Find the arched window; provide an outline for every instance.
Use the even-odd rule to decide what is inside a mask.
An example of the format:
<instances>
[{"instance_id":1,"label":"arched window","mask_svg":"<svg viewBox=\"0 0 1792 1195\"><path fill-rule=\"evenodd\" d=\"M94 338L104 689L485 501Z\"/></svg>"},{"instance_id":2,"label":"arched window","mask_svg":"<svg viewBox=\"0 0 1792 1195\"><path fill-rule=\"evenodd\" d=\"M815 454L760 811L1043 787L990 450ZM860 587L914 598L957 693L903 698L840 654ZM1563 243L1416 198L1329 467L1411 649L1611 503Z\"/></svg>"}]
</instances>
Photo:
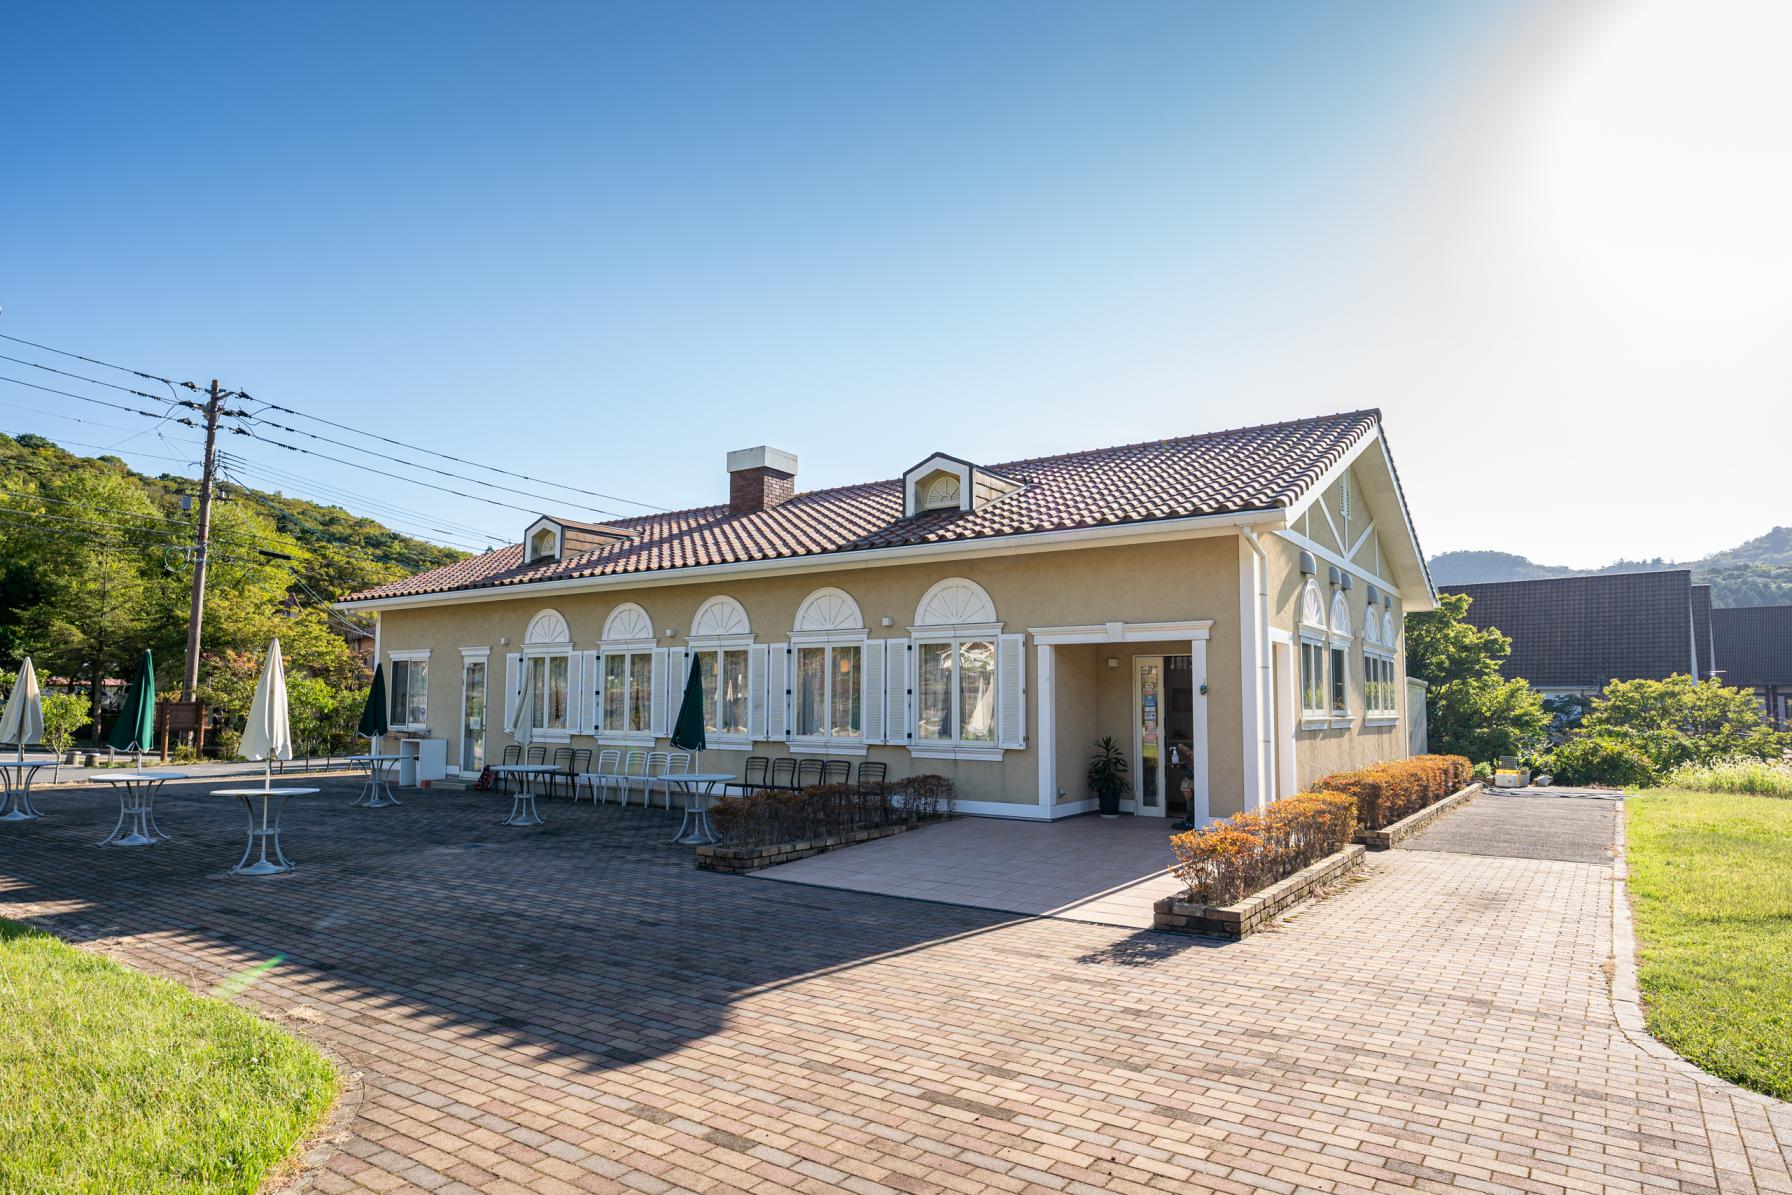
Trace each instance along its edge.
<instances>
[{"instance_id":1,"label":"arched window","mask_svg":"<svg viewBox=\"0 0 1792 1195\"><path fill-rule=\"evenodd\" d=\"M651 742L651 710L654 679L656 633L647 612L639 605L631 602L619 605L607 616L600 645L598 665L602 697L595 727L600 735L615 742Z\"/></svg>"},{"instance_id":2,"label":"arched window","mask_svg":"<svg viewBox=\"0 0 1792 1195\"><path fill-rule=\"evenodd\" d=\"M993 745L997 739L998 687L997 640L999 631L994 604L983 587L965 578L947 578L930 588L919 603L914 633L915 677L915 740L948 744Z\"/></svg>"},{"instance_id":3,"label":"arched window","mask_svg":"<svg viewBox=\"0 0 1792 1195\"><path fill-rule=\"evenodd\" d=\"M799 607L791 636L793 667L793 737L801 739L856 741L865 738L865 708L868 701L881 700L882 670L873 678L866 670L868 637L858 603L845 591L827 586L810 594Z\"/></svg>"},{"instance_id":4,"label":"arched window","mask_svg":"<svg viewBox=\"0 0 1792 1195\"><path fill-rule=\"evenodd\" d=\"M526 713L533 728L552 737L568 735L571 729L571 705L575 691L571 634L565 619L557 610L545 609L538 612L528 624L522 643L523 666L527 670L528 702Z\"/></svg>"},{"instance_id":5,"label":"arched window","mask_svg":"<svg viewBox=\"0 0 1792 1195\"><path fill-rule=\"evenodd\" d=\"M1398 718L1399 701L1396 629L1391 612L1379 612L1371 606L1365 613L1364 650L1365 672L1365 714L1372 719Z\"/></svg>"},{"instance_id":6,"label":"arched window","mask_svg":"<svg viewBox=\"0 0 1792 1195\"><path fill-rule=\"evenodd\" d=\"M721 594L704 601L694 617L687 643L697 669L702 690L706 737L717 742L744 745L749 741L749 686L750 658L753 635L746 610L736 599ZM674 684L681 692L685 677L676 677Z\"/></svg>"},{"instance_id":7,"label":"arched window","mask_svg":"<svg viewBox=\"0 0 1792 1195\"><path fill-rule=\"evenodd\" d=\"M1329 626L1331 633L1335 636L1349 638L1352 633L1349 605L1344 591L1340 590L1332 598Z\"/></svg>"},{"instance_id":8,"label":"arched window","mask_svg":"<svg viewBox=\"0 0 1792 1195\"><path fill-rule=\"evenodd\" d=\"M1303 721L1323 720L1329 717L1329 692L1327 682L1328 659L1326 609L1323 597L1317 583L1309 578L1303 587L1300 611L1301 710Z\"/></svg>"}]
</instances>

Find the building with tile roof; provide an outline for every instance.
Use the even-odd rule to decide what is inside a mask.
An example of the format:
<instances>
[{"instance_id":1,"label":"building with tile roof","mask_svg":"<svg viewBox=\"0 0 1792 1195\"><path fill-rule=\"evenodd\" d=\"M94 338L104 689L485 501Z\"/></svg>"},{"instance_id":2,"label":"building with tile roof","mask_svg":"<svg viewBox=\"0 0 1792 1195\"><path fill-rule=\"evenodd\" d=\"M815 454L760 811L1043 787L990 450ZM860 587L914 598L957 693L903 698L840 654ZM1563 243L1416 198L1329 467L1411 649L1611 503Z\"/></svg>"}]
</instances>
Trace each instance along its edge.
<instances>
[{"instance_id":1,"label":"building with tile roof","mask_svg":"<svg viewBox=\"0 0 1792 1195\"><path fill-rule=\"evenodd\" d=\"M449 758L468 774L499 757L518 718L530 718L535 741L585 750L663 746L690 666L699 669L711 744L703 762L738 769L748 755L795 754L887 763L891 776L926 770L951 776L967 812L1050 819L1090 808L1082 770L1093 740L1107 733L1132 744L1138 785L1128 803L1135 812L1210 818L1254 806L1334 768L1406 753L1400 619L1435 597L1377 411L1369 410L982 466L941 451L888 480L801 492L795 456L767 446L729 454L726 502L593 525L542 514L513 545L345 597L340 606L375 614L398 722L410 732L449 739Z\"/></svg>"},{"instance_id":2,"label":"building with tile roof","mask_svg":"<svg viewBox=\"0 0 1792 1195\"><path fill-rule=\"evenodd\" d=\"M1721 677L1726 684L1754 689L1772 718L1783 728L1792 718L1792 606L1717 609L1712 612L1716 656Z\"/></svg>"},{"instance_id":3,"label":"building with tile roof","mask_svg":"<svg viewBox=\"0 0 1792 1195\"><path fill-rule=\"evenodd\" d=\"M1450 590L1471 597L1467 620L1477 626L1497 628L1512 640L1512 652L1501 668L1506 677L1522 677L1538 690L1553 694L1597 694L1612 680L1661 679L1677 673L1706 678L1722 657L1716 650L1709 586L1693 585L1690 570L1679 569L1457 585Z\"/></svg>"}]
</instances>

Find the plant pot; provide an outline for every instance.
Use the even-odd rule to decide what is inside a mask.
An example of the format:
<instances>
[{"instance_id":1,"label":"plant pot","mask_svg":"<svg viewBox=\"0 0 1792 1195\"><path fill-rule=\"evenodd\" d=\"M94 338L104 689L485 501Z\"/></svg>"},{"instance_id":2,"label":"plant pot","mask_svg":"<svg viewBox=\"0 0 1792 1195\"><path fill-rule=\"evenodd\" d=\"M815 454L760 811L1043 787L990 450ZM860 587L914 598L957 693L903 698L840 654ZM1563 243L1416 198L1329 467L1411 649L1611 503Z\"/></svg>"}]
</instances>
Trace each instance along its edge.
<instances>
[{"instance_id":1,"label":"plant pot","mask_svg":"<svg viewBox=\"0 0 1792 1195\"><path fill-rule=\"evenodd\" d=\"M1101 817L1110 819L1119 817L1120 794L1115 792L1098 794L1099 812Z\"/></svg>"}]
</instances>

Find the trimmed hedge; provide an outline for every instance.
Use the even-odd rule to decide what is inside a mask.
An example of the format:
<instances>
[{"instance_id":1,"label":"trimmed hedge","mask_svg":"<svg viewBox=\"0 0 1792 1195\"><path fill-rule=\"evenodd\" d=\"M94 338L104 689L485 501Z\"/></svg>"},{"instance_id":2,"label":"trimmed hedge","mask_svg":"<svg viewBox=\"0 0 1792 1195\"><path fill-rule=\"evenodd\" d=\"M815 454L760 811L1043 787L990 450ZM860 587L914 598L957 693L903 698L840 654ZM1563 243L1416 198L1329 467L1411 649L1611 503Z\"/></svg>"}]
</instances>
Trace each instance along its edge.
<instances>
[{"instance_id":1,"label":"trimmed hedge","mask_svg":"<svg viewBox=\"0 0 1792 1195\"><path fill-rule=\"evenodd\" d=\"M1355 771L1338 773L1322 778L1314 784L1316 790L1345 793L1356 799L1358 825L1365 830L1380 830L1462 789L1472 782L1473 768L1468 758L1452 755L1424 755L1383 763Z\"/></svg>"},{"instance_id":2,"label":"trimmed hedge","mask_svg":"<svg viewBox=\"0 0 1792 1195\"><path fill-rule=\"evenodd\" d=\"M1260 813L1245 813L1170 838L1177 861L1172 871L1186 885L1190 901L1225 906L1281 880L1344 848L1353 838L1356 822L1356 801L1347 793L1312 791L1274 802Z\"/></svg>"},{"instance_id":3,"label":"trimmed hedge","mask_svg":"<svg viewBox=\"0 0 1792 1195\"><path fill-rule=\"evenodd\" d=\"M731 846L770 846L807 841L893 825L935 820L952 815L956 789L947 777L921 774L881 783L819 785L795 791L761 791L718 799L711 808L711 821L724 843Z\"/></svg>"}]
</instances>

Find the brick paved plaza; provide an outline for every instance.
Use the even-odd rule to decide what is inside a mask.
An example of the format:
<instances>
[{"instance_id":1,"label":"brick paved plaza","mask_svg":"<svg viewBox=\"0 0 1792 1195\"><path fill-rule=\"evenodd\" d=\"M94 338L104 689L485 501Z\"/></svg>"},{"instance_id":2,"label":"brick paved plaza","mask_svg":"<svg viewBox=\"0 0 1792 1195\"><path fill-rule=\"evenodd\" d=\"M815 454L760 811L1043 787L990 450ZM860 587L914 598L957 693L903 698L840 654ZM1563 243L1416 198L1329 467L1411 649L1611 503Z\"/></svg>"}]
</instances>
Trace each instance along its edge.
<instances>
[{"instance_id":1,"label":"brick paved plaza","mask_svg":"<svg viewBox=\"0 0 1792 1195\"><path fill-rule=\"evenodd\" d=\"M277 955L284 957L240 997L332 1050L354 1076L339 1122L299 1181L319 1191L1368 1191L1791 1191L1792 1108L1727 1088L1639 1050L1614 1021L1605 972L1611 953L1612 869L1597 863L1402 850L1372 858L1361 881L1236 945L694 871L664 812L544 802L544 828L499 827L507 800L471 793L408 793L401 809L350 809L351 788L337 782L291 811L286 848L301 870L273 881L223 878L242 850L242 808L190 788L164 795L159 820L178 840L148 850L95 849L117 810L103 793L46 794L44 821L0 827L0 915L27 919L202 991Z\"/></svg>"}]
</instances>

